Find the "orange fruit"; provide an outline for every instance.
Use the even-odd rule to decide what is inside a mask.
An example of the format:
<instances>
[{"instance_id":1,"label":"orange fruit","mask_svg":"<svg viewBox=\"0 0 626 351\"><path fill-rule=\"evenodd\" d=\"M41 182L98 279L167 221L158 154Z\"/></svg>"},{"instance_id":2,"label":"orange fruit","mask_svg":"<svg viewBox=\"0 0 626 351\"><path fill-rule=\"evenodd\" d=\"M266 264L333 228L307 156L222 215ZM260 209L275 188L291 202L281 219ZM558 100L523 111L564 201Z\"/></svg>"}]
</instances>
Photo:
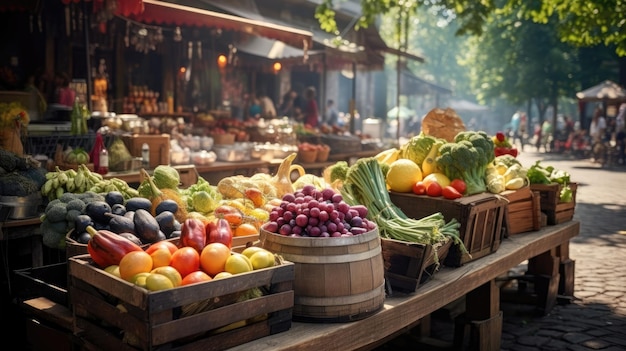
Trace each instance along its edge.
<instances>
[{"instance_id":1,"label":"orange fruit","mask_svg":"<svg viewBox=\"0 0 626 351\"><path fill-rule=\"evenodd\" d=\"M153 262L153 268L167 266L169 265L172 257L172 253L170 252L168 248L163 247L159 247L150 254L152 258Z\"/></svg>"},{"instance_id":2,"label":"orange fruit","mask_svg":"<svg viewBox=\"0 0 626 351\"><path fill-rule=\"evenodd\" d=\"M225 270L225 266L227 259L231 256L231 251L229 247L222 243L215 242L209 244L204 247L200 255L200 265L203 271L210 275L210 276L214 276L219 273Z\"/></svg>"},{"instance_id":3,"label":"orange fruit","mask_svg":"<svg viewBox=\"0 0 626 351\"><path fill-rule=\"evenodd\" d=\"M167 240L163 240L152 244L145 250L147 253L151 254L156 250L160 248L167 248L170 252L172 255L178 248L178 246L172 242Z\"/></svg>"},{"instance_id":4,"label":"orange fruit","mask_svg":"<svg viewBox=\"0 0 626 351\"><path fill-rule=\"evenodd\" d=\"M173 267L181 274L182 278L191 273L200 269L200 256L198 252L192 247L184 246L185 247L178 248L173 254L169 265Z\"/></svg>"},{"instance_id":5,"label":"orange fruit","mask_svg":"<svg viewBox=\"0 0 626 351\"><path fill-rule=\"evenodd\" d=\"M119 267L120 277L125 280L129 280L130 279L137 274L140 273L151 272L153 263L152 258L149 254L144 251L133 251L126 254L120 261Z\"/></svg>"},{"instance_id":6,"label":"orange fruit","mask_svg":"<svg viewBox=\"0 0 626 351\"><path fill-rule=\"evenodd\" d=\"M253 224L249 223L243 223L236 227L236 228L234 232L234 236L246 236L259 234L259 230Z\"/></svg>"},{"instance_id":7,"label":"orange fruit","mask_svg":"<svg viewBox=\"0 0 626 351\"><path fill-rule=\"evenodd\" d=\"M200 282L203 282L212 280L212 279L208 274L203 271L199 270L191 273L186 276L182 279L181 286L192 284Z\"/></svg>"}]
</instances>

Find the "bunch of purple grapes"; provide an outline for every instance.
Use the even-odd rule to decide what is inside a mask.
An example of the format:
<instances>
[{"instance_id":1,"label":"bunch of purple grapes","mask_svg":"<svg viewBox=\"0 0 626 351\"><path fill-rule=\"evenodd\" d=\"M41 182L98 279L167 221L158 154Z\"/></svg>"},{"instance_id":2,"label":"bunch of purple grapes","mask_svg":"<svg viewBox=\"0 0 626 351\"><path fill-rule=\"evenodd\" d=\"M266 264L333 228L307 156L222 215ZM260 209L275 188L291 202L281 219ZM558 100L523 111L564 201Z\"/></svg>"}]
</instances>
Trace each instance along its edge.
<instances>
[{"instance_id":1,"label":"bunch of purple grapes","mask_svg":"<svg viewBox=\"0 0 626 351\"><path fill-rule=\"evenodd\" d=\"M267 231L287 236L306 237L342 237L363 234L376 228L376 223L366 218L368 210L364 205L355 205L351 206L345 202L341 194L330 188L326 188L320 191L314 185L307 185L293 193L288 193L283 196L281 205L273 208L269 215L269 221L262 227Z\"/></svg>"}]
</instances>

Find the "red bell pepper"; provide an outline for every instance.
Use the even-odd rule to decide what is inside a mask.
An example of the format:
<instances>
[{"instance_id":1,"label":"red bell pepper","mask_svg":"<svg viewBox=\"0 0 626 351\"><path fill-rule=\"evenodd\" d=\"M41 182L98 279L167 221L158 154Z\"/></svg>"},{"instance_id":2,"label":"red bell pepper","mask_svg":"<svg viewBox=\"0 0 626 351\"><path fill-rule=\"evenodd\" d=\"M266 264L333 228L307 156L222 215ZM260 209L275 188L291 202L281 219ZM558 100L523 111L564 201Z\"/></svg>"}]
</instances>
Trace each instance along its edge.
<instances>
[{"instance_id":1,"label":"red bell pepper","mask_svg":"<svg viewBox=\"0 0 626 351\"><path fill-rule=\"evenodd\" d=\"M91 226L88 226L86 230L92 236L87 245L88 252L93 260L99 267L104 268L113 265L118 265L123 257L128 253L132 251L141 251L142 248L128 239L113 232L106 230L97 230Z\"/></svg>"},{"instance_id":2,"label":"red bell pepper","mask_svg":"<svg viewBox=\"0 0 626 351\"><path fill-rule=\"evenodd\" d=\"M207 226L207 244L215 242L219 242L225 244L230 248L232 246L233 234L231 226L229 222L223 218L217 219L217 223L213 222Z\"/></svg>"},{"instance_id":3,"label":"red bell pepper","mask_svg":"<svg viewBox=\"0 0 626 351\"><path fill-rule=\"evenodd\" d=\"M195 218L187 218L182 224L181 229L181 233L179 241L181 247L186 245L195 249L200 253L201 253L206 244L206 227L204 223L199 219Z\"/></svg>"}]
</instances>

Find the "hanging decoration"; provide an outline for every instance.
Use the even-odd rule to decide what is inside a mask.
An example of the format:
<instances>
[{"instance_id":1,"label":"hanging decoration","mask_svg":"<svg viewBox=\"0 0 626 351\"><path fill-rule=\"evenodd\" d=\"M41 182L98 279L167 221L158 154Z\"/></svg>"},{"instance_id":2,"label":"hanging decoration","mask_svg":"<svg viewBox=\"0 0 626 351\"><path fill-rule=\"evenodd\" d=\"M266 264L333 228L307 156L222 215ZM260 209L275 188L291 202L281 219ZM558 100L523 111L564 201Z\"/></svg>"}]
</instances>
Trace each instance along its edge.
<instances>
[{"instance_id":1,"label":"hanging decoration","mask_svg":"<svg viewBox=\"0 0 626 351\"><path fill-rule=\"evenodd\" d=\"M155 51L158 45L162 43L164 38L162 28L157 26L151 26L134 22L134 21L127 20L126 25L126 33L124 38L125 46L128 47L134 47L136 51L146 54L151 51Z\"/></svg>"}]
</instances>

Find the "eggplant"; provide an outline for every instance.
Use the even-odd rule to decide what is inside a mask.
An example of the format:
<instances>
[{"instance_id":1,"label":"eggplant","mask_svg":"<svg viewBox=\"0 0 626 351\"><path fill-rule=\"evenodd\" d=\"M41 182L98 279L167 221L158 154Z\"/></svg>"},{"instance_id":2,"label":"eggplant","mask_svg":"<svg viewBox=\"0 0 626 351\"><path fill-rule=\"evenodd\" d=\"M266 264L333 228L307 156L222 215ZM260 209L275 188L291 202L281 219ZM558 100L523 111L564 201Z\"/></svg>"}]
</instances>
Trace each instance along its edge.
<instances>
[{"instance_id":1,"label":"eggplant","mask_svg":"<svg viewBox=\"0 0 626 351\"><path fill-rule=\"evenodd\" d=\"M160 229L159 224L157 220L148 210L142 209L137 209L133 218L133 220L135 227L135 231L136 235L140 238L142 242L147 243L152 243L157 241L159 234Z\"/></svg>"},{"instance_id":2,"label":"eggplant","mask_svg":"<svg viewBox=\"0 0 626 351\"><path fill-rule=\"evenodd\" d=\"M112 207L117 204L123 205L124 203L124 197L122 193L118 191L109 191L105 196L105 201Z\"/></svg>"},{"instance_id":3,"label":"eggplant","mask_svg":"<svg viewBox=\"0 0 626 351\"><path fill-rule=\"evenodd\" d=\"M103 201L95 201L88 203L85 209L85 214L91 217L94 223L104 224L106 225L111 218L106 213L112 213L111 206L107 202Z\"/></svg>"},{"instance_id":4,"label":"eggplant","mask_svg":"<svg viewBox=\"0 0 626 351\"><path fill-rule=\"evenodd\" d=\"M158 204L155 209L155 214L158 215L164 211L168 211L172 213L176 213L178 211L179 207L178 203L175 201L171 199L165 199Z\"/></svg>"},{"instance_id":5,"label":"eggplant","mask_svg":"<svg viewBox=\"0 0 626 351\"><path fill-rule=\"evenodd\" d=\"M147 211L150 211L152 207L152 204L150 200L146 198L142 197L132 197L125 202L125 206L127 211L135 211L139 209L143 209Z\"/></svg>"},{"instance_id":6,"label":"eggplant","mask_svg":"<svg viewBox=\"0 0 626 351\"><path fill-rule=\"evenodd\" d=\"M175 229L175 225L176 220L173 212L167 211L163 211L155 217L159 225L160 230L164 233L167 238Z\"/></svg>"},{"instance_id":7,"label":"eggplant","mask_svg":"<svg viewBox=\"0 0 626 351\"><path fill-rule=\"evenodd\" d=\"M135 229L134 220L123 215L119 215L111 213L106 215L111 217L109 223L109 227L112 232L117 233L128 233L135 234Z\"/></svg>"}]
</instances>

